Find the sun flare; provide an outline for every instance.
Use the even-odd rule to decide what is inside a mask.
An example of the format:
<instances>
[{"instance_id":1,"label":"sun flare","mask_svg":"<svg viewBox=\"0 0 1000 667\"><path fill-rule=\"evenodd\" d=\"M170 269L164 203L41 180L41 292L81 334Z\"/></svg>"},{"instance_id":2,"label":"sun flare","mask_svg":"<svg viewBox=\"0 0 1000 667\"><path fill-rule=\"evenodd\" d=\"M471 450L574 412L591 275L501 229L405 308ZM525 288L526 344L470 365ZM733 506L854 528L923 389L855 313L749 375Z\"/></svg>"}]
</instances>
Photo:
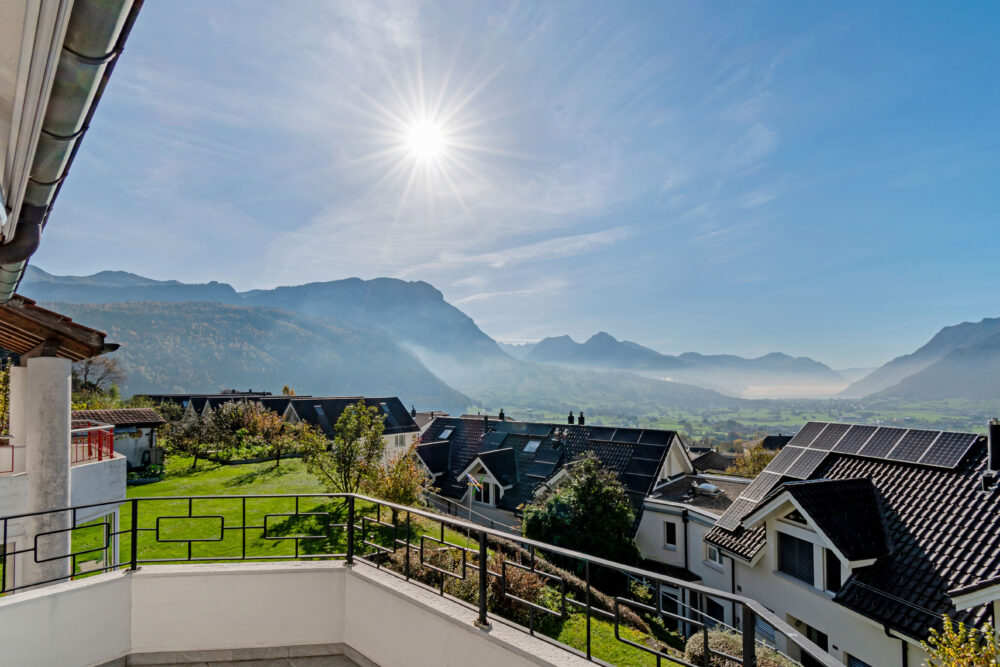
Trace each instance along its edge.
<instances>
[{"instance_id":1,"label":"sun flare","mask_svg":"<svg viewBox=\"0 0 1000 667\"><path fill-rule=\"evenodd\" d=\"M406 137L406 146L413 157L422 161L432 161L441 157L446 147L446 142L441 126L432 120L423 119L413 123L408 129Z\"/></svg>"}]
</instances>

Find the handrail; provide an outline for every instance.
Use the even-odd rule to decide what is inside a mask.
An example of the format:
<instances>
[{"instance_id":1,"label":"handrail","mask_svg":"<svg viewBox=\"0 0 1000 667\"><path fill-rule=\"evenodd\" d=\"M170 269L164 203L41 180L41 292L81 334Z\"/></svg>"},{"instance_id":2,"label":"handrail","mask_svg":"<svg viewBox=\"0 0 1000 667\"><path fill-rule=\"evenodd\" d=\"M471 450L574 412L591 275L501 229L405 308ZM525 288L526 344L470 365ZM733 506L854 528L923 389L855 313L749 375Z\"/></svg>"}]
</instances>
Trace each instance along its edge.
<instances>
[{"instance_id":1,"label":"handrail","mask_svg":"<svg viewBox=\"0 0 1000 667\"><path fill-rule=\"evenodd\" d=\"M426 495L449 503L449 505L462 508L463 512L478 516L489 521L493 524L498 525L521 534L521 531L515 526L506 524L502 522L465 506L457 503L453 500L432 492L427 492Z\"/></svg>"},{"instance_id":2,"label":"handrail","mask_svg":"<svg viewBox=\"0 0 1000 667\"><path fill-rule=\"evenodd\" d=\"M93 503L54 510L30 512L0 517L5 538L9 522L58 512L72 512L74 531L78 511L100 507L117 507L126 503L131 506L131 526L117 531L105 528L105 543L112 536L131 535L130 560L113 563L97 571L107 571L125 567L135 570L140 563L175 562L184 558L142 559L138 553L139 533L156 531L156 542L187 542L188 561L289 559L293 556L259 556L246 554L246 530L263 529L265 539L287 539L295 541L295 558L345 558L349 563L357 560L380 568L384 557L400 548L424 552L423 540L411 542L408 527L413 516L440 523L442 528L441 539L429 538L443 548L455 548L462 551L463 575L466 567L477 571L480 591L479 604L480 622L487 625L486 592L489 577L497 577L506 586L506 575L483 566L487 561L489 539L519 545L532 554L531 567L505 560L505 566L527 569L536 575L563 581L561 577L535 568L535 552L551 554L583 563L586 571L587 602L570 601L588 613L588 641L590 629L589 617L614 619L617 628L620 612L631 608L670 617L677 617L661 609L659 594L655 608L626 598L614 598L615 613L592 607L590 575L593 565L655 582L657 591L665 585L739 604L742 609L744 667L756 666L756 617L762 619L824 667L842 667L839 662L793 627L759 603L747 597L586 554L464 520L359 494L337 493L157 496ZM242 504L243 524L228 527L224 518L218 515L221 530L243 530L243 556L220 556L192 557L192 542L206 541L199 539L161 539L158 519L157 528L139 528L139 503L186 501L188 515L167 517L173 519L209 517L192 514L193 503L200 500L224 500ZM295 514L282 516L300 516L299 499L345 499L348 513L346 523L332 524L327 513L326 528L337 527L347 529L347 554L299 554L299 540L317 538L309 536L267 537L267 521L261 526L247 524L247 500L295 499ZM478 550L448 543L444 539L444 526L479 536L477 565L466 562L466 554L474 554ZM392 528L392 547L380 546L365 538L367 532L378 527ZM402 525L381 519L382 507L405 515L406 539L398 538L396 532ZM360 501L374 506L381 512L374 517L361 514L359 525L355 504ZM707 653L719 653L707 646L709 624L685 616L681 621L700 628L705 635ZM0 565L6 570L7 557L32 552L38 563L52 558L39 560L34 547L0 556ZM361 543L376 550L362 555L355 555L355 534L361 530ZM537 610L552 611L503 592L503 597L528 608ZM0 592L19 588L6 586L5 577L0 575ZM73 574L30 584L35 585L65 580ZM77 552L56 558L72 558L75 571ZM660 653L646 647L638 647L659 657ZM411 580L408 555L405 576ZM635 644L622 638L623 643Z\"/></svg>"}]
</instances>

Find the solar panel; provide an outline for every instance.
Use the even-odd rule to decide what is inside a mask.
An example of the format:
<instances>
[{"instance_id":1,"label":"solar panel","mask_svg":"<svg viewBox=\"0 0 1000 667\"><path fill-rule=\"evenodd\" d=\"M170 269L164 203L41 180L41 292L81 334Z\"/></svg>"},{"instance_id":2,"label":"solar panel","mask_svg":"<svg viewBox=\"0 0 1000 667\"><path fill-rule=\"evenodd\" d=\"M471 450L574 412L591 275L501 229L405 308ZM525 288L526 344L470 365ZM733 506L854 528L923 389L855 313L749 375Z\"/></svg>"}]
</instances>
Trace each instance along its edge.
<instances>
[{"instance_id":1,"label":"solar panel","mask_svg":"<svg viewBox=\"0 0 1000 667\"><path fill-rule=\"evenodd\" d=\"M781 481L781 475L765 471L764 470L743 492L739 498L757 502L761 500Z\"/></svg>"},{"instance_id":2,"label":"solar panel","mask_svg":"<svg viewBox=\"0 0 1000 667\"><path fill-rule=\"evenodd\" d=\"M615 429L606 427L591 427L589 435L589 439L594 440L603 440L608 441L612 440Z\"/></svg>"},{"instance_id":3,"label":"solar panel","mask_svg":"<svg viewBox=\"0 0 1000 667\"><path fill-rule=\"evenodd\" d=\"M639 442L644 444L659 445L668 445L673 434L669 431L651 430L644 430L641 436Z\"/></svg>"},{"instance_id":4,"label":"solar panel","mask_svg":"<svg viewBox=\"0 0 1000 667\"><path fill-rule=\"evenodd\" d=\"M891 460L916 463L923 454L940 435L940 431L910 429L888 454L887 458Z\"/></svg>"},{"instance_id":5,"label":"solar panel","mask_svg":"<svg viewBox=\"0 0 1000 667\"><path fill-rule=\"evenodd\" d=\"M918 462L922 464L953 468L959 463L980 436L976 434L948 432L944 432L922 456Z\"/></svg>"},{"instance_id":6,"label":"solar panel","mask_svg":"<svg viewBox=\"0 0 1000 667\"><path fill-rule=\"evenodd\" d=\"M799 455L806 450L802 448L786 445L768 465L766 468L767 471L779 474L784 473L792 464Z\"/></svg>"},{"instance_id":7,"label":"solar panel","mask_svg":"<svg viewBox=\"0 0 1000 667\"><path fill-rule=\"evenodd\" d=\"M752 501L743 499L738 499L732 504L718 521L717 525L728 531L733 531L739 526L744 515L751 511L754 507L756 503Z\"/></svg>"},{"instance_id":8,"label":"solar panel","mask_svg":"<svg viewBox=\"0 0 1000 667\"><path fill-rule=\"evenodd\" d=\"M906 431L898 428L881 427L876 432L862 448L859 452L860 455L868 457L881 458L885 456L895 445L899 441Z\"/></svg>"},{"instance_id":9,"label":"solar panel","mask_svg":"<svg viewBox=\"0 0 1000 667\"><path fill-rule=\"evenodd\" d=\"M809 446L810 449L825 450L830 450L849 429L851 425L834 423L836 424L830 424L822 432Z\"/></svg>"},{"instance_id":10,"label":"solar panel","mask_svg":"<svg viewBox=\"0 0 1000 667\"><path fill-rule=\"evenodd\" d=\"M828 452L820 450L814 450L810 449L802 453L789 468L785 474L796 479L808 479L811 474L816 470L826 457Z\"/></svg>"},{"instance_id":11,"label":"solar panel","mask_svg":"<svg viewBox=\"0 0 1000 667\"><path fill-rule=\"evenodd\" d=\"M613 439L615 442L619 442L631 444L637 443L642 432L637 429L633 429L619 428L615 433Z\"/></svg>"},{"instance_id":12,"label":"solar panel","mask_svg":"<svg viewBox=\"0 0 1000 667\"><path fill-rule=\"evenodd\" d=\"M664 446L656 445L646 445L640 443L634 447L633 455L635 457L660 461L666 448Z\"/></svg>"},{"instance_id":13,"label":"solar panel","mask_svg":"<svg viewBox=\"0 0 1000 667\"><path fill-rule=\"evenodd\" d=\"M526 476L536 477L544 479L553 471L556 466L555 463L536 461L530 465L526 472Z\"/></svg>"},{"instance_id":14,"label":"solar panel","mask_svg":"<svg viewBox=\"0 0 1000 667\"><path fill-rule=\"evenodd\" d=\"M562 451L555 449L542 448L535 456L535 462L549 462L554 464L558 462L562 456Z\"/></svg>"},{"instance_id":15,"label":"solar panel","mask_svg":"<svg viewBox=\"0 0 1000 667\"><path fill-rule=\"evenodd\" d=\"M809 422L803 426L798 433L788 444L793 446L808 447L812 440L825 428L827 424L822 422Z\"/></svg>"},{"instance_id":16,"label":"solar panel","mask_svg":"<svg viewBox=\"0 0 1000 667\"><path fill-rule=\"evenodd\" d=\"M856 454L879 427L867 425L855 425L846 433L834 447L833 451L839 453Z\"/></svg>"}]
</instances>

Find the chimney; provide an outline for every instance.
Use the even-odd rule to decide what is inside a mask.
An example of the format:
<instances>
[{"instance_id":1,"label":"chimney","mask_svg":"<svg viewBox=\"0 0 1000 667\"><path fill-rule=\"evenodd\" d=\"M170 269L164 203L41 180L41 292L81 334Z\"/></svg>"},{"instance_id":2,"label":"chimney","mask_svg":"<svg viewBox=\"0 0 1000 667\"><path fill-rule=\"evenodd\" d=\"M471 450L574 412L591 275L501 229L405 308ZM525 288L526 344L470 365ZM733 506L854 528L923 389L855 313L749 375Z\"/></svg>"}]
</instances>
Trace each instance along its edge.
<instances>
[{"instance_id":1,"label":"chimney","mask_svg":"<svg viewBox=\"0 0 1000 667\"><path fill-rule=\"evenodd\" d=\"M570 411L568 417L568 424L572 425L575 423L575 419L573 411Z\"/></svg>"},{"instance_id":2,"label":"chimney","mask_svg":"<svg viewBox=\"0 0 1000 667\"><path fill-rule=\"evenodd\" d=\"M992 418L988 425L988 451L989 455L988 460L988 470L992 472L1000 472L1000 419Z\"/></svg>"},{"instance_id":3,"label":"chimney","mask_svg":"<svg viewBox=\"0 0 1000 667\"><path fill-rule=\"evenodd\" d=\"M505 414L503 408L501 408L498 416L500 421L505 421Z\"/></svg>"},{"instance_id":4,"label":"chimney","mask_svg":"<svg viewBox=\"0 0 1000 667\"><path fill-rule=\"evenodd\" d=\"M417 412L412 404L411 406L411 412L410 410L411 417L416 417L417 413Z\"/></svg>"},{"instance_id":5,"label":"chimney","mask_svg":"<svg viewBox=\"0 0 1000 667\"><path fill-rule=\"evenodd\" d=\"M484 414L483 416L484 420L484 433L489 431L490 430L489 425L489 419L488 414Z\"/></svg>"},{"instance_id":6,"label":"chimney","mask_svg":"<svg viewBox=\"0 0 1000 667\"><path fill-rule=\"evenodd\" d=\"M582 410L579 414L578 423L580 426L585 425L585 416Z\"/></svg>"}]
</instances>

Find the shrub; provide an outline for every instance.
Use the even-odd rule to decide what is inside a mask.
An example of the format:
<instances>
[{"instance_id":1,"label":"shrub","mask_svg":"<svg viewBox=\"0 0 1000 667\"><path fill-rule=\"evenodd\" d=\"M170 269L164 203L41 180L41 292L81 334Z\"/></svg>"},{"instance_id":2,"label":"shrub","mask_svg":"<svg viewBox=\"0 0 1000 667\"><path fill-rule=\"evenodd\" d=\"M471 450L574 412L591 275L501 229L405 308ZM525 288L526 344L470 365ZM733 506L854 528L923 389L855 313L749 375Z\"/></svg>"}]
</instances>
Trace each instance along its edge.
<instances>
[{"instance_id":1,"label":"shrub","mask_svg":"<svg viewBox=\"0 0 1000 667\"><path fill-rule=\"evenodd\" d=\"M742 658L742 635L729 630L709 630L709 647L713 650L724 652L738 658ZM797 663L774 650L757 644L757 667L798 667ZM687 661L702 666L704 657L704 641L702 633L698 632L688 639L684 656ZM741 663L712 655L707 664L711 667L741 667Z\"/></svg>"}]
</instances>

